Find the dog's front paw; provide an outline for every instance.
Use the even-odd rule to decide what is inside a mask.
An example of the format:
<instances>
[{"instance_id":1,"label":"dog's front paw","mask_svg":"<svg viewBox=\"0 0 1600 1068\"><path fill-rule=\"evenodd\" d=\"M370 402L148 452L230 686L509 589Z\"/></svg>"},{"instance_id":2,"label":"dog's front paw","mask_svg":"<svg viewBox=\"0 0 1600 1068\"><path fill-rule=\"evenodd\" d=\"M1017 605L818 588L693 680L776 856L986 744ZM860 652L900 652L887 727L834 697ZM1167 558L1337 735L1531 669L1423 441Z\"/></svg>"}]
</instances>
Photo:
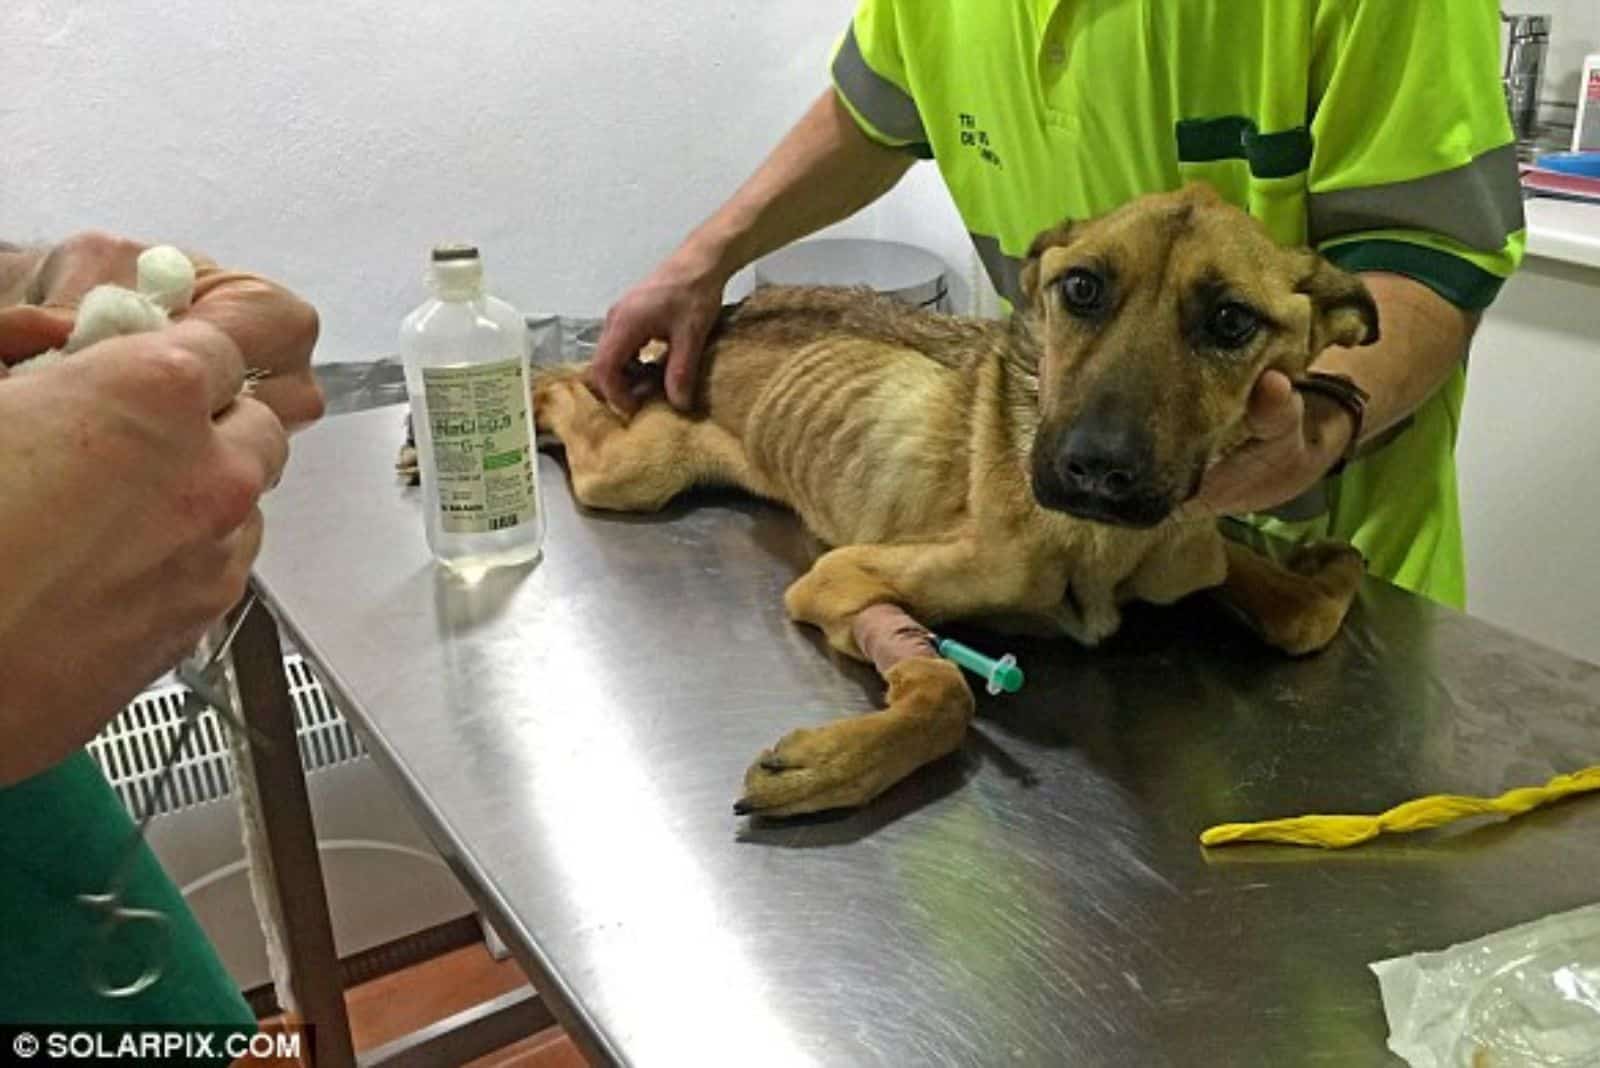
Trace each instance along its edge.
<instances>
[{"instance_id":1,"label":"dog's front paw","mask_svg":"<svg viewBox=\"0 0 1600 1068\"><path fill-rule=\"evenodd\" d=\"M745 774L743 795L734 807L736 813L781 817L864 805L894 783L898 777L891 771L889 754L883 751L884 734L871 719L883 713L875 713L818 727L795 730L760 755Z\"/></svg>"},{"instance_id":2,"label":"dog's front paw","mask_svg":"<svg viewBox=\"0 0 1600 1068\"><path fill-rule=\"evenodd\" d=\"M1295 547L1285 562L1289 570L1314 580L1332 596L1341 597L1354 594L1365 572L1365 561L1359 550L1349 543L1331 540L1304 543Z\"/></svg>"},{"instance_id":3,"label":"dog's front paw","mask_svg":"<svg viewBox=\"0 0 1600 1068\"><path fill-rule=\"evenodd\" d=\"M1295 605L1295 610L1280 619L1267 621L1266 634L1269 642L1292 656L1303 656L1320 650L1331 643L1341 627L1365 573L1365 560L1356 548L1346 543L1333 541L1318 541L1296 546L1285 562L1289 570L1311 581L1316 593Z\"/></svg>"},{"instance_id":4,"label":"dog's front paw","mask_svg":"<svg viewBox=\"0 0 1600 1068\"><path fill-rule=\"evenodd\" d=\"M884 673L889 685L888 708L821 726L793 731L758 758L746 773L744 795L735 805L736 813L782 817L864 805L924 765L959 748L975 709L972 694L956 665L935 657L915 657L899 662Z\"/></svg>"}]
</instances>

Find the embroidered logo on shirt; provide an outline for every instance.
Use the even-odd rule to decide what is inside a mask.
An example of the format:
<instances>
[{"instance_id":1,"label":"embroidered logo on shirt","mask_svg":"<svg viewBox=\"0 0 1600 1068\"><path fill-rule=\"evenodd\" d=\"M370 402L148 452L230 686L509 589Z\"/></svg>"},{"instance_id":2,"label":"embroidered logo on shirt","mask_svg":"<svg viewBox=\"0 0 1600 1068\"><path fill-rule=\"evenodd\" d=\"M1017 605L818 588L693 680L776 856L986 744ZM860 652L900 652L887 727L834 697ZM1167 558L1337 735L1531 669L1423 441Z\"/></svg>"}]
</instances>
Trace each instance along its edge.
<instances>
[{"instance_id":1,"label":"embroidered logo on shirt","mask_svg":"<svg viewBox=\"0 0 1600 1068\"><path fill-rule=\"evenodd\" d=\"M1000 157L991 146L987 131L977 128L977 118L969 113L958 113L960 144L976 152L983 161L995 167L1003 169L1003 163Z\"/></svg>"}]
</instances>

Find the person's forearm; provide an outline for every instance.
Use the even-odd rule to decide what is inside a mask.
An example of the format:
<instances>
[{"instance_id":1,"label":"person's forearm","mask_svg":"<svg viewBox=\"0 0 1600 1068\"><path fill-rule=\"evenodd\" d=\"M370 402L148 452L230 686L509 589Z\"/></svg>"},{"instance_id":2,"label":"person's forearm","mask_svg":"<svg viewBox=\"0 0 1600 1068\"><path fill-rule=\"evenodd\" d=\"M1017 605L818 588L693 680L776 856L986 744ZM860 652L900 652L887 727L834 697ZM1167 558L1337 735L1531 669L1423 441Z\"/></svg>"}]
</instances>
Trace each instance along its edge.
<instances>
[{"instance_id":1,"label":"person's forearm","mask_svg":"<svg viewBox=\"0 0 1600 1068\"><path fill-rule=\"evenodd\" d=\"M1363 421L1362 438L1368 441L1411 414L1441 386L1464 357L1479 316L1457 308L1420 283L1406 277L1384 273L1364 273L1362 277L1379 308L1380 340L1369 347L1328 349L1312 364L1315 370L1348 375L1371 395Z\"/></svg>"},{"instance_id":2,"label":"person's forearm","mask_svg":"<svg viewBox=\"0 0 1600 1068\"><path fill-rule=\"evenodd\" d=\"M50 251L45 248L31 248L0 241L0 308L9 307L26 302L30 299L29 289L36 271Z\"/></svg>"},{"instance_id":3,"label":"person's forearm","mask_svg":"<svg viewBox=\"0 0 1600 1068\"><path fill-rule=\"evenodd\" d=\"M30 687L24 686L14 702L9 695L0 700L0 789L16 785L57 765L89 742L121 710L121 706L105 708L78 703L63 703L56 694L30 692Z\"/></svg>"},{"instance_id":4,"label":"person's forearm","mask_svg":"<svg viewBox=\"0 0 1600 1068\"><path fill-rule=\"evenodd\" d=\"M915 160L910 155L884 147L865 136L831 89L826 90L731 199L689 236L673 257L692 262L697 268L724 280L759 257L854 213L890 190Z\"/></svg>"}]
</instances>

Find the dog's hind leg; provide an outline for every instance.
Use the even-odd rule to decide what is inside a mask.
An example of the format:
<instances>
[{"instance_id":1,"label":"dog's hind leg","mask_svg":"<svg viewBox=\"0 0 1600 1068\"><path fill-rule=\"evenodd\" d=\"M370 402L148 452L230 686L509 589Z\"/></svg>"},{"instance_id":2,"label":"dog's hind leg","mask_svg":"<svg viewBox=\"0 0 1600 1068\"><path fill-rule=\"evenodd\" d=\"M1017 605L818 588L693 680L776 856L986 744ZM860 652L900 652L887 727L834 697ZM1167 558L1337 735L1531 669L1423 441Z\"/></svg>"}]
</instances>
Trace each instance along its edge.
<instances>
[{"instance_id":1,"label":"dog's hind leg","mask_svg":"<svg viewBox=\"0 0 1600 1068\"><path fill-rule=\"evenodd\" d=\"M791 617L821 627L834 647L854 658L872 660L889 686L884 709L791 733L757 759L747 772L738 811L779 817L864 804L919 768L959 748L975 711L972 693L957 666L938 658L922 624L1016 607L1021 602L1017 589L1007 587L1004 568L984 568L971 541L949 543L853 546L830 551L785 594Z\"/></svg>"},{"instance_id":2,"label":"dog's hind leg","mask_svg":"<svg viewBox=\"0 0 1600 1068\"><path fill-rule=\"evenodd\" d=\"M1342 624L1364 575L1364 562L1359 552L1347 543L1316 542L1296 547L1282 566L1240 543L1224 538L1227 560L1227 578L1217 593L1227 606L1243 616L1267 643L1296 657L1317 651L1331 642Z\"/></svg>"},{"instance_id":3,"label":"dog's hind leg","mask_svg":"<svg viewBox=\"0 0 1600 1068\"><path fill-rule=\"evenodd\" d=\"M586 507L616 511L655 512L688 488L701 484L739 485L759 494L767 489L751 470L739 441L710 421L683 416L663 402L652 402L626 422L596 397L583 382L581 366L536 371L532 396L536 426L541 433L553 433L564 445L575 498Z\"/></svg>"}]
</instances>

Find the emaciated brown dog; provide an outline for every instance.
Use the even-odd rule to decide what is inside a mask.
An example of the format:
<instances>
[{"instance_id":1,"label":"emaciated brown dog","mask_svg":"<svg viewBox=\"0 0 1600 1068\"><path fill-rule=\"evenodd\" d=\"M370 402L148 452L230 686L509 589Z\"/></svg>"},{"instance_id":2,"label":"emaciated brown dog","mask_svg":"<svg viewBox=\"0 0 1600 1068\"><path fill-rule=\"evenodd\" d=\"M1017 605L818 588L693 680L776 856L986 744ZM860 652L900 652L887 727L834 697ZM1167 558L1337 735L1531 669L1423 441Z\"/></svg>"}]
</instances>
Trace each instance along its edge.
<instances>
[{"instance_id":1,"label":"emaciated brown dog","mask_svg":"<svg viewBox=\"0 0 1600 1068\"><path fill-rule=\"evenodd\" d=\"M590 508L653 511L694 485L729 484L788 506L832 549L786 591L790 617L822 629L833 648L858 659L874 658L859 642L863 614L891 606L930 626L953 620L1024 621L1092 646L1116 631L1126 601L1169 602L1214 586L1271 644L1295 656L1319 649L1335 636L1362 576L1362 560L1352 547L1324 543L1300 548L1285 569L1222 537L1213 518L1185 518L1183 507L1209 465L1244 440L1247 400L1260 373L1271 367L1297 378L1326 346L1368 344L1377 337L1377 308L1360 282L1308 250L1277 247L1260 225L1201 185L1145 198L1092 222L1063 225L1038 237L1022 270L1026 301L1008 322L949 317L909 309L862 291L818 288L762 290L724 313L705 351L697 412L685 416L658 399L626 422L589 392L580 367L540 372L533 385L536 422L564 443L575 496ZM886 666L887 704L878 711L790 733L751 765L737 810L779 816L863 804L918 768L960 746L975 706L962 672L929 649Z\"/></svg>"}]
</instances>

